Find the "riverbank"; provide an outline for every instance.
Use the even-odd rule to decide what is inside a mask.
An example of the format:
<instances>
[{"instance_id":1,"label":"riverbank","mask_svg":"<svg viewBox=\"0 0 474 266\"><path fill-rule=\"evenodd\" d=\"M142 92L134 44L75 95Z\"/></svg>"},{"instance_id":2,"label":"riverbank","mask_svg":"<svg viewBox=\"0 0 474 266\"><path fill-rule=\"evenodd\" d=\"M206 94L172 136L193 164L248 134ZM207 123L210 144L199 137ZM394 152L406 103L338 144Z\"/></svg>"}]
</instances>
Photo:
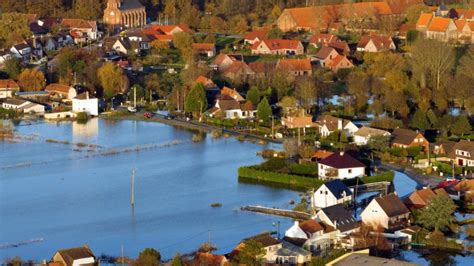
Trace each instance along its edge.
<instances>
[{"instance_id":1,"label":"riverbank","mask_svg":"<svg viewBox=\"0 0 474 266\"><path fill-rule=\"evenodd\" d=\"M401 165L385 162L378 162L377 168L378 167L382 169L401 172L405 174L417 183L419 187L435 187L441 182L445 180L445 178L439 176L431 175L424 175L418 172L414 169L410 167L406 167Z\"/></svg>"},{"instance_id":2,"label":"riverbank","mask_svg":"<svg viewBox=\"0 0 474 266\"><path fill-rule=\"evenodd\" d=\"M214 131L220 131L224 134L228 134L232 136L245 138L245 139L257 141L263 141L280 144L283 142L283 139L274 139L254 134L242 132L237 131L223 128L220 127L193 121L188 121L180 119L166 119L164 115L156 114L150 118L145 118L142 113L130 114L123 115L117 116L111 116L106 113L100 116L101 118L115 120L130 120L137 121L154 122L161 123L176 127L210 133Z\"/></svg>"}]
</instances>

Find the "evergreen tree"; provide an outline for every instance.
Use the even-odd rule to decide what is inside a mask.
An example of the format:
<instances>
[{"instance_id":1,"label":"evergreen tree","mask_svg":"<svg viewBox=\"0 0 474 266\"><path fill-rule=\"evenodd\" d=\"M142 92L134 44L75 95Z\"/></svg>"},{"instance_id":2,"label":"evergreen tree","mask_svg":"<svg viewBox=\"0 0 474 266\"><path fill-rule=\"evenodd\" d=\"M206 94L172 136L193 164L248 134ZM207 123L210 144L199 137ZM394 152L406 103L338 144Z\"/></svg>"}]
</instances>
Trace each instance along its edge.
<instances>
[{"instance_id":1,"label":"evergreen tree","mask_svg":"<svg viewBox=\"0 0 474 266\"><path fill-rule=\"evenodd\" d=\"M460 116L453 125L451 131L454 134L463 136L464 135L470 132L472 128L468 119L467 116Z\"/></svg>"},{"instance_id":2,"label":"evergreen tree","mask_svg":"<svg viewBox=\"0 0 474 266\"><path fill-rule=\"evenodd\" d=\"M258 119L264 121L262 122L267 122L271 119L272 111L271 107L266 97L264 97L260 102L257 107L257 115Z\"/></svg>"},{"instance_id":3,"label":"evergreen tree","mask_svg":"<svg viewBox=\"0 0 474 266\"><path fill-rule=\"evenodd\" d=\"M184 266L183 259L182 261L181 254L179 253L177 253L173 258L171 262L171 266Z\"/></svg>"},{"instance_id":4,"label":"evergreen tree","mask_svg":"<svg viewBox=\"0 0 474 266\"><path fill-rule=\"evenodd\" d=\"M410 127L412 128L424 130L430 128L430 123L427 118L425 113L423 111L419 110L417 110L413 116L410 122Z\"/></svg>"},{"instance_id":5,"label":"evergreen tree","mask_svg":"<svg viewBox=\"0 0 474 266\"><path fill-rule=\"evenodd\" d=\"M206 110L208 104L207 101L204 88L202 84L198 83L189 93L186 98L185 105L185 112L194 113L194 114L202 112Z\"/></svg>"},{"instance_id":6,"label":"evergreen tree","mask_svg":"<svg viewBox=\"0 0 474 266\"><path fill-rule=\"evenodd\" d=\"M161 263L161 254L156 250L152 248L146 248L141 252L136 260L133 264L133 265L140 266L159 266Z\"/></svg>"},{"instance_id":7,"label":"evergreen tree","mask_svg":"<svg viewBox=\"0 0 474 266\"><path fill-rule=\"evenodd\" d=\"M15 57L5 61L4 66L4 71L8 74L9 78L14 79L16 79L19 74L21 73L22 69L22 65L19 59Z\"/></svg>"},{"instance_id":8,"label":"evergreen tree","mask_svg":"<svg viewBox=\"0 0 474 266\"><path fill-rule=\"evenodd\" d=\"M246 98L246 100L252 102L254 105L255 107L260 101L260 94L257 87L253 86L247 91Z\"/></svg>"},{"instance_id":9,"label":"evergreen tree","mask_svg":"<svg viewBox=\"0 0 474 266\"><path fill-rule=\"evenodd\" d=\"M437 232L452 225L456 220L453 215L454 212L457 208L455 204L448 196L442 195L436 195L432 199L427 206L420 211L417 217L417 222L423 225L424 228L429 229L433 229Z\"/></svg>"}]
</instances>

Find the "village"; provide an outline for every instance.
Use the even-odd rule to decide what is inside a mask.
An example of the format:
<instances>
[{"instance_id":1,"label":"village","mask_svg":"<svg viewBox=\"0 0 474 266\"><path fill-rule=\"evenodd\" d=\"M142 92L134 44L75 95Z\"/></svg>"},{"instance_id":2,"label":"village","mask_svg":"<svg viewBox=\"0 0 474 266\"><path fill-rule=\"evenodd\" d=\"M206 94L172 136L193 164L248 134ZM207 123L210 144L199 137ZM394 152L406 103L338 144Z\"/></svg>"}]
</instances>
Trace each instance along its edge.
<instances>
[{"instance_id":1,"label":"village","mask_svg":"<svg viewBox=\"0 0 474 266\"><path fill-rule=\"evenodd\" d=\"M241 141L276 145L258 152L263 161L255 165L241 165L235 172L239 182L299 191L300 198L287 209L256 205L241 206L241 211L283 217L294 220L293 226L262 233L242 239L228 254L217 254L211 240L190 254L179 254L165 261L154 247L145 248L137 258L99 256L88 246L60 249L48 260L31 262L32 265L162 265L350 265L356 263L403 265L418 265L396 256L397 252L409 249L444 250L472 258L474 231L474 133L473 129L474 91L474 8L443 1L401 0L324 4L272 5L263 18L255 13L228 15L229 11L215 5L203 6L165 1L151 9L147 0L106 0L98 11L99 17L79 16L75 12L60 16L2 10L0 24L0 140L9 140L15 125L42 122L54 124L69 123L85 124L98 120L155 122L188 129L193 132L192 142L203 142L208 134L215 139L232 136ZM393 184L396 173L404 173L417 184L415 190L405 196ZM5 265L22 265L21 258L11 258Z\"/></svg>"}]
</instances>

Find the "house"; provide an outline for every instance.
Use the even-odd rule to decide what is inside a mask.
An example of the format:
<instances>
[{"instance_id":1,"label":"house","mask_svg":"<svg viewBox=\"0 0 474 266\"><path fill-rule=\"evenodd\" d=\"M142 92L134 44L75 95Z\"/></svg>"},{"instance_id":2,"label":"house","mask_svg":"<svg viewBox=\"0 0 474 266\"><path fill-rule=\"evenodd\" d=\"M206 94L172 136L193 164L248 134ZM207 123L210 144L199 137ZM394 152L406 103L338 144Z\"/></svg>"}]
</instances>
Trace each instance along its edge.
<instances>
[{"instance_id":1,"label":"house","mask_svg":"<svg viewBox=\"0 0 474 266\"><path fill-rule=\"evenodd\" d=\"M9 60L14 56L10 51L6 51L2 50L1 52L0 50L0 64L2 64Z\"/></svg>"},{"instance_id":2,"label":"house","mask_svg":"<svg viewBox=\"0 0 474 266\"><path fill-rule=\"evenodd\" d=\"M149 49L149 45L148 40L144 40L141 38L121 37L116 40L112 47L112 49L118 52L126 55L130 53L131 52L135 53L139 53L142 51L147 50Z\"/></svg>"},{"instance_id":3,"label":"house","mask_svg":"<svg viewBox=\"0 0 474 266\"><path fill-rule=\"evenodd\" d=\"M58 49L60 47L58 43L54 37L45 37L43 40L42 38L43 48L44 53L46 53L50 51L54 51Z\"/></svg>"},{"instance_id":4,"label":"house","mask_svg":"<svg viewBox=\"0 0 474 266\"><path fill-rule=\"evenodd\" d=\"M33 36L31 39L26 40L26 41L28 45L31 49L31 56L35 58L36 60L42 58L44 53L43 46L41 39Z\"/></svg>"},{"instance_id":5,"label":"house","mask_svg":"<svg viewBox=\"0 0 474 266\"><path fill-rule=\"evenodd\" d=\"M469 21L474 21L474 9L469 9L455 8L451 8L448 12L447 16L454 19L465 19Z\"/></svg>"},{"instance_id":6,"label":"house","mask_svg":"<svg viewBox=\"0 0 474 266\"><path fill-rule=\"evenodd\" d=\"M450 155L450 158L453 159L456 165L464 167L473 167L474 165L474 143L469 140L460 140L459 142L454 145L453 150Z\"/></svg>"},{"instance_id":7,"label":"house","mask_svg":"<svg viewBox=\"0 0 474 266\"><path fill-rule=\"evenodd\" d=\"M362 222L367 225L374 226L380 226L385 229L392 230L403 227L409 224L409 220L410 212L409 210L396 194L390 194L388 195L374 198L366 207L361 214Z\"/></svg>"},{"instance_id":8,"label":"house","mask_svg":"<svg viewBox=\"0 0 474 266\"><path fill-rule=\"evenodd\" d=\"M311 115L308 115L304 109L299 109L284 116L281 121L282 126L283 126L290 129L299 128L303 128L304 131L306 129L304 128L309 128L317 126L313 123Z\"/></svg>"},{"instance_id":9,"label":"house","mask_svg":"<svg viewBox=\"0 0 474 266\"><path fill-rule=\"evenodd\" d=\"M14 94L20 91L19 85L12 79L0 79L0 99L10 98L14 96Z\"/></svg>"},{"instance_id":10,"label":"house","mask_svg":"<svg viewBox=\"0 0 474 266\"><path fill-rule=\"evenodd\" d=\"M332 133L338 131L345 132L347 136L354 136L352 135L360 129L351 121L346 119L339 118L329 115L321 115L316 119L316 123L317 123L319 128L319 132L322 137L327 137Z\"/></svg>"},{"instance_id":11,"label":"house","mask_svg":"<svg viewBox=\"0 0 474 266\"><path fill-rule=\"evenodd\" d=\"M358 131L354 133L354 143L359 146L363 145L367 145L370 140L371 137L379 136L388 137L391 135L390 132L383 130L380 129L363 126Z\"/></svg>"},{"instance_id":12,"label":"house","mask_svg":"<svg viewBox=\"0 0 474 266\"><path fill-rule=\"evenodd\" d=\"M440 188L433 190L430 188L426 188L419 190L415 190L409 197L404 200L405 205L411 210L418 209L426 207L433 198L438 195L443 195L447 197L449 197L446 191L442 188Z\"/></svg>"},{"instance_id":13,"label":"house","mask_svg":"<svg viewBox=\"0 0 474 266\"><path fill-rule=\"evenodd\" d=\"M311 36L309 40L309 44L314 46L316 48L320 48L323 46L327 46L329 43L336 42L340 41L338 37L337 36L333 34L321 33L315 33L315 34Z\"/></svg>"},{"instance_id":14,"label":"house","mask_svg":"<svg viewBox=\"0 0 474 266\"><path fill-rule=\"evenodd\" d=\"M360 40L357 45L357 51L364 52L379 52L383 51L390 50L394 51L396 48L395 44L390 36L380 35L371 35L367 36L362 36Z\"/></svg>"},{"instance_id":15,"label":"house","mask_svg":"<svg viewBox=\"0 0 474 266\"><path fill-rule=\"evenodd\" d=\"M352 214L352 210L347 209L343 204L339 204L331 206L322 209L317 212L315 217L317 221L323 222L336 229L342 234L348 234L355 231L360 227L359 224L353 216Z\"/></svg>"},{"instance_id":16,"label":"house","mask_svg":"<svg viewBox=\"0 0 474 266\"><path fill-rule=\"evenodd\" d=\"M216 255L211 253L205 252L196 252L192 261L192 265L205 265L226 266L230 266L231 264L224 255Z\"/></svg>"},{"instance_id":17,"label":"house","mask_svg":"<svg viewBox=\"0 0 474 266\"><path fill-rule=\"evenodd\" d=\"M232 80L245 80L250 77L254 75L255 73L245 62L241 61L234 61L230 66L225 69L222 73L223 76Z\"/></svg>"},{"instance_id":18,"label":"house","mask_svg":"<svg viewBox=\"0 0 474 266\"><path fill-rule=\"evenodd\" d=\"M275 255L275 264L280 265L304 265L311 262L312 254L311 252L293 244L285 241L282 242L282 248L278 249Z\"/></svg>"},{"instance_id":19,"label":"house","mask_svg":"<svg viewBox=\"0 0 474 266\"><path fill-rule=\"evenodd\" d=\"M296 77L301 76L308 76L312 75L312 71L311 60L307 58L303 59L285 58L283 59L279 59L276 65L276 68L281 71L289 74Z\"/></svg>"},{"instance_id":20,"label":"house","mask_svg":"<svg viewBox=\"0 0 474 266\"><path fill-rule=\"evenodd\" d=\"M466 43L469 44L474 43L474 21L468 21L464 19L458 19L454 21L457 28L458 32L457 40L462 43Z\"/></svg>"},{"instance_id":21,"label":"house","mask_svg":"<svg viewBox=\"0 0 474 266\"><path fill-rule=\"evenodd\" d=\"M245 98L241 96L239 92L238 93L236 89L231 89L225 86L224 86L221 91L221 95L225 95L228 96L236 101L240 102L244 102L245 100Z\"/></svg>"},{"instance_id":22,"label":"house","mask_svg":"<svg viewBox=\"0 0 474 266\"><path fill-rule=\"evenodd\" d=\"M7 109L22 111L24 113L44 114L45 112L45 106L27 101L26 100L9 98L2 103L2 108Z\"/></svg>"},{"instance_id":23,"label":"house","mask_svg":"<svg viewBox=\"0 0 474 266\"><path fill-rule=\"evenodd\" d=\"M416 29L422 33L426 38L435 39L442 41L454 40L458 38L458 28L454 20L448 17L438 16L435 14L421 13L416 24Z\"/></svg>"},{"instance_id":24,"label":"house","mask_svg":"<svg viewBox=\"0 0 474 266\"><path fill-rule=\"evenodd\" d=\"M251 53L254 55L263 55L267 54L276 55L300 55L304 53L304 47L300 41L298 40L274 39L265 39L254 43L251 48Z\"/></svg>"},{"instance_id":25,"label":"house","mask_svg":"<svg viewBox=\"0 0 474 266\"><path fill-rule=\"evenodd\" d=\"M251 32L247 33L244 37L244 43L247 44L253 45L254 43L267 39L267 31L265 30L254 30Z\"/></svg>"},{"instance_id":26,"label":"house","mask_svg":"<svg viewBox=\"0 0 474 266\"><path fill-rule=\"evenodd\" d=\"M243 56L244 55L238 54L226 54L220 53L213 61L211 65L211 67L218 71L223 72L235 62L237 61L242 62L244 61Z\"/></svg>"},{"instance_id":27,"label":"house","mask_svg":"<svg viewBox=\"0 0 474 266\"><path fill-rule=\"evenodd\" d=\"M461 181L455 185L454 186L453 190L458 193L458 195L462 196L462 198L465 202L470 204L471 206L474 202L474 179L466 179Z\"/></svg>"},{"instance_id":28,"label":"house","mask_svg":"<svg viewBox=\"0 0 474 266\"><path fill-rule=\"evenodd\" d=\"M98 39L98 31L97 22L92 20L76 19L63 19L61 23L62 27L69 30L69 32L75 32L81 36L85 38L79 42L90 41L94 41Z\"/></svg>"},{"instance_id":29,"label":"house","mask_svg":"<svg viewBox=\"0 0 474 266\"><path fill-rule=\"evenodd\" d=\"M193 43L192 46L193 52L198 55L210 58L210 57L214 57L216 54L216 48L214 43Z\"/></svg>"},{"instance_id":30,"label":"house","mask_svg":"<svg viewBox=\"0 0 474 266\"><path fill-rule=\"evenodd\" d=\"M54 262L60 263L65 266L69 266L92 265L96 265L97 263L95 256L87 245L82 246L84 247L79 247L67 249L58 250L54 255L51 261Z\"/></svg>"},{"instance_id":31,"label":"house","mask_svg":"<svg viewBox=\"0 0 474 266\"><path fill-rule=\"evenodd\" d=\"M253 104L249 101L242 103L226 95L222 96L216 100L215 106L206 112L212 117L218 116L219 112L223 118L228 119L245 119L254 118L256 115L256 110Z\"/></svg>"},{"instance_id":32,"label":"house","mask_svg":"<svg viewBox=\"0 0 474 266\"><path fill-rule=\"evenodd\" d=\"M439 141L435 143L434 142L432 150L433 154L440 155L447 155L451 154L456 144L456 142L452 141Z\"/></svg>"},{"instance_id":33,"label":"house","mask_svg":"<svg viewBox=\"0 0 474 266\"><path fill-rule=\"evenodd\" d=\"M77 96L77 91L73 87L66 85L55 83L53 83L46 86L45 91L49 93L54 98L60 98L70 100Z\"/></svg>"},{"instance_id":34,"label":"house","mask_svg":"<svg viewBox=\"0 0 474 266\"><path fill-rule=\"evenodd\" d=\"M318 162L318 174L320 178L325 179L349 179L357 177L361 177L365 175L365 165L354 158L347 153L343 152L335 153L323 159Z\"/></svg>"},{"instance_id":35,"label":"house","mask_svg":"<svg viewBox=\"0 0 474 266\"><path fill-rule=\"evenodd\" d=\"M151 40L157 40L164 41L170 44L172 44L174 37L175 34L182 33L182 32L187 33L192 33L191 29L185 25L153 25L144 29L143 28L143 33L149 36L150 36Z\"/></svg>"},{"instance_id":36,"label":"house","mask_svg":"<svg viewBox=\"0 0 474 266\"><path fill-rule=\"evenodd\" d=\"M416 131L405 129L396 128L392 133L393 140L392 138L391 142L391 146L397 148L405 148L421 146L424 147L428 147L429 143L422 134Z\"/></svg>"},{"instance_id":37,"label":"house","mask_svg":"<svg viewBox=\"0 0 474 266\"><path fill-rule=\"evenodd\" d=\"M346 56L338 54L332 61L328 66L328 68L335 72L339 71L341 69L349 69L354 67L353 63L349 60Z\"/></svg>"},{"instance_id":38,"label":"house","mask_svg":"<svg viewBox=\"0 0 474 266\"><path fill-rule=\"evenodd\" d=\"M265 232L245 239L231 252L229 256L233 259L244 247L246 241L252 240L260 244L264 251L264 255L262 257L264 263L276 263L276 255L277 251L283 247L282 241L273 238L269 232Z\"/></svg>"},{"instance_id":39,"label":"house","mask_svg":"<svg viewBox=\"0 0 474 266\"><path fill-rule=\"evenodd\" d=\"M338 204L351 203L352 199L352 192L341 180L335 179L337 180L332 180L327 182L319 187L312 195L311 199L313 207L320 208L324 208Z\"/></svg>"},{"instance_id":40,"label":"house","mask_svg":"<svg viewBox=\"0 0 474 266\"><path fill-rule=\"evenodd\" d=\"M30 46L28 45L26 41L15 45L14 45L10 48L10 52L16 57L25 62L29 61L31 56L32 50Z\"/></svg>"},{"instance_id":41,"label":"house","mask_svg":"<svg viewBox=\"0 0 474 266\"><path fill-rule=\"evenodd\" d=\"M319 254L320 252L329 250L332 245L334 245L337 236L340 232L333 227L323 222L319 222L314 219L309 219L309 220L298 222L300 221L295 221L293 225L285 232L285 237L282 239L285 241L304 248L310 251L315 254Z\"/></svg>"},{"instance_id":42,"label":"house","mask_svg":"<svg viewBox=\"0 0 474 266\"><path fill-rule=\"evenodd\" d=\"M331 63L339 54L334 48L327 46L323 46L318 52L315 56L316 60L319 62L320 66L324 67L328 67Z\"/></svg>"},{"instance_id":43,"label":"house","mask_svg":"<svg viewBox=\"0 0 474 266\"><path fill-rule=\"evenodd\" d=\"M87 91L78 95L72 99L72 111L76 113L80 112L84 112L92 116L98 116L98 99L94 97L90 96L88 91Z\"/></svg>"}]
</instances>

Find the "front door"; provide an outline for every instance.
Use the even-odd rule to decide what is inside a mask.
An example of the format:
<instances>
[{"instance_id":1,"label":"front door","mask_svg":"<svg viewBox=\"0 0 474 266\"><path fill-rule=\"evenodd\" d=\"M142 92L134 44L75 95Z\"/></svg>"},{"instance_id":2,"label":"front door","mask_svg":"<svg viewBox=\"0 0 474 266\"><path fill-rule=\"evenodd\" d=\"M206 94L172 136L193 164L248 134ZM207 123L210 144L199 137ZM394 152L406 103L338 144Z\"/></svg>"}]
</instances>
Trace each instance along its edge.
<instances>
[{"instance_id":1,"label":"front door","mask_svg":"<svg viewBox=\"0 0 474 266\"><path fill-rule=\"evenodd\" d=\"M458 164L459 166L463 166L463 159L458 159Z\"/></svg>"}]
</instances>

